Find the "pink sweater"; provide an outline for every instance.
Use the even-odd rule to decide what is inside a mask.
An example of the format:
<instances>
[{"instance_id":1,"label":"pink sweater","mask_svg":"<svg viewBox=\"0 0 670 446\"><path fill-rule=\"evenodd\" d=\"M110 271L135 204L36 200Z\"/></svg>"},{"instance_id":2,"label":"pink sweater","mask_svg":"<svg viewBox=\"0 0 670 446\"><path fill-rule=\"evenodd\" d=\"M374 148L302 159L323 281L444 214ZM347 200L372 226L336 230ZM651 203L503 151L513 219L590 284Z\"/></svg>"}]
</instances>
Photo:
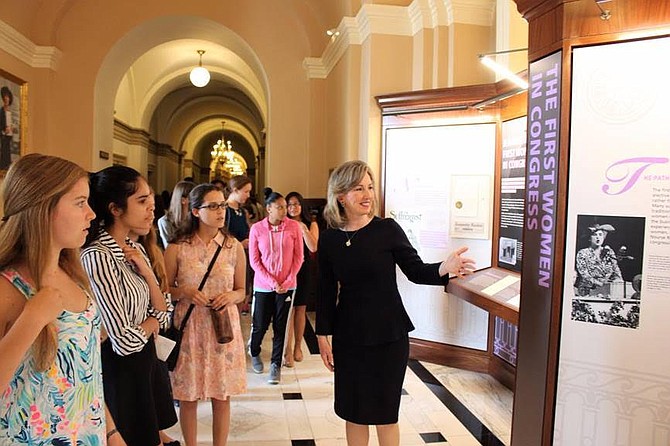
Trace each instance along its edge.
<instances>
[{"instance_id":1,"label":"pink sweater","mask_svg":"<svg viewBox=\"0 0 670 446\"><path fill-rule=\"evenodd\" d=\"M303 237L299 224L287 217L277 226L271 226L267 217L251 226L249 237L249 252L250 264L255 272L254 279L254 290L267 292L274 291L277 285L288 290L297 288L297 276L303 261Z\"/></svg>"}]
</instances>

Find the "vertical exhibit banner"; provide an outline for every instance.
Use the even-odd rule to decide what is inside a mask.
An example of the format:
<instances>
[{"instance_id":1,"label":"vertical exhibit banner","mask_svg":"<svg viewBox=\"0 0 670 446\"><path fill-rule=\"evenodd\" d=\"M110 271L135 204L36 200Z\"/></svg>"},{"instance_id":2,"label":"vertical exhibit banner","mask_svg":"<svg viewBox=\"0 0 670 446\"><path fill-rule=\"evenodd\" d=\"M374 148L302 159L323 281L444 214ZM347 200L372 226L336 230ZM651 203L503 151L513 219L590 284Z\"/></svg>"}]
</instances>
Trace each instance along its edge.
<instances>
[{"instance_id":1,"label":"vertical exhibit banner","mask_svg":"<svg viewBox=\"0 0 670 446\"><path fill-rule=\"evenodd\" d=\"M571 446L588 441L592 445L667 446L670 442L670 358L668 354L670 299L670 132L668 108L670 93L667 84L670 71L670 37L658 38L583 47L573 49L570 134L570 171L567 208L565 262L554 439L555 446Z\"/></svg>"},{"instance_id":2,"label":"vertical exhibit banner","mask_svg":"<svg viewBox=\"0 0 670 446\"><path fill-rule=\"evenodd\" d=\"M558 52L530 64L529 77L528 136L526 168L525 235L524 246L524 283L527 287L522 294L538 298L550 299L551 291L556 228L556 220L555 216L558 184L558 154L559 150L561 62L562 53Z\"/></svg>"},{"instance_id":3,"label":"vertical exhibit banner","mask_svg":"<svg viewBox=\"0 0 670 446\"><path fill-rule=\"evenodd\" d=\"M551 323L553 272L555 257L556 213L558 182L558 163L560 143L559 139L561 110L562 50L529 64L528 116L526 156L525 210L519 334L520 355L517 359L516 382L525 384L516 388L513 422L516 426L522 420L528 428L517 431L516 437L521 444L534 444L541 435L544 421L545 393L547 389L547 356L550 346L550 327Z\"/></svg>"},{"instance_id":4,"label":"vertical exhibit banner","mask_svg":"<svg viewBox=\"0 0 670 446\"><path fill-rule=\"evenodd\" d=\"M525 173L527 130L527 120L525 116L502 122L502 157L500 178L501 178L499 237L498 260L498 267L504 268L519 272L521 271L521 262L523 249L522 238L524 219Z\"/></svg>"}]
</instances>

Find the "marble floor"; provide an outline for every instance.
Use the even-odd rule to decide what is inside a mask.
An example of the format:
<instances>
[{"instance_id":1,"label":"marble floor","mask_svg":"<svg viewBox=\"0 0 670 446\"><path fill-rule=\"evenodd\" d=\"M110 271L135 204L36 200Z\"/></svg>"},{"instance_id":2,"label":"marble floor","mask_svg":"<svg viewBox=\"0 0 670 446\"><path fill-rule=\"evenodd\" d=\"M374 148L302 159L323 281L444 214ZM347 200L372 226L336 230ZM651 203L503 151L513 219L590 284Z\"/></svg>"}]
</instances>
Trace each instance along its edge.
<instances>
[{"instance_id":1,"label":"marble floor","mask_svg":"<svg viewBox=\"0 0 670 446\"><path fill-rule=\"evenodd\" d=\"M248 361L248 393L231 398L231 426L228 444L232 446L333 446L346 445L344 421L338 418L333 411L333 376L323 365L317 351L313 332L309 326L303 344L304 360L291 368L283 367L280 385L267 385L268 373L254 374ZM399 420L402 445L417 445L486 446L509 445L511 417L512 394L488 376L410 360L403 388ZM198 408L198 445L212 445L211 423L212 419L210 402L201 402ZM261 356L267 367L271 346L271 330L266 335ZM178 424L167 431L172 437L182 440ZM371 429L371 445L377 444L375 430ZM247 315L241 322L248 333L249 319Z\"/></svg>"}]
</instances>

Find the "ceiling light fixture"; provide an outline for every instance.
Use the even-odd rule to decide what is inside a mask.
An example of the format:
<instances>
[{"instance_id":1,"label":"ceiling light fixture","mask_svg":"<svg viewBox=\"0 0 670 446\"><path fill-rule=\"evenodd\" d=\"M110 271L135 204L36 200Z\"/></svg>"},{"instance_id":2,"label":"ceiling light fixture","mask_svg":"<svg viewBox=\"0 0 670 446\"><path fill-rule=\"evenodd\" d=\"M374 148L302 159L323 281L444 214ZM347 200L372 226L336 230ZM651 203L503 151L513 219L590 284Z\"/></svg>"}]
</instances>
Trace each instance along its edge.
<instances>
[{"instance_id":1,"label":"ceiling light fixture","mask_svg":"<svg viewBox=\"0 0 670 446\"><path fill-rule=\"evenodd\" d=\"M333 40L340 35L340 31L336 28L331 28L326 31L327 36L328 36Z\"/></svg>"},{"instance_id":2,"label":"ceiling light fixture","mask_svg":"<svg viewBox=\"0 0 670 446\"><path fill-rule=\"evenodd\" d=\"M527 51L527 48L521 48L517 49L507 50L489 53L479 54L480 63L482 63L502 77L508 79L523 89L528 89L528 82L504 66L494 60L489 56L493 56L501 54L505 54L523 51Z\"/></svg>"},{"instance_id":3,"label":"ceiling light fixture","mask_svg":"<svg viewBox=\"0 0 670 446\"><path fill-rule=\"evenodd\" d=\"M205 52L205 50L196 50L199 55L199 66L194 68L190 73L189 77L192 84L196 87L204 87L209 83L210 79L210 74L208 70L202 66L202 56Z\"/></svg>"},{"instance_id":4,"label":"ceiling light fixture","mask_svg":"<svg viewBox=\"0 0 670 446\"><path fill-rule=\"evenodd\" d=\"M608 20L611 18L611 14L610 10L606 9L605 9L600 5L603 3L607 3L611 1L612 0L595 0L595 2L601 13L600 16L601 20Z\"/></svg>"}]
</instances>

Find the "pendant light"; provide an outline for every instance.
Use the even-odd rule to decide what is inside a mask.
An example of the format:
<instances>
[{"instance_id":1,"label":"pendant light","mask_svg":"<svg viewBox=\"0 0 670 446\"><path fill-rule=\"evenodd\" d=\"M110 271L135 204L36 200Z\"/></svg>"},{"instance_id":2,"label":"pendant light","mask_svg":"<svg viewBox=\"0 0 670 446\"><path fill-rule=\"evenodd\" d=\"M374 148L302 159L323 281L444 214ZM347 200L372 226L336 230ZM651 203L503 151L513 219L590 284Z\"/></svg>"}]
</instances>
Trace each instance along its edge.
<instances>
[{"instance_id":1,"label":"pendant light","mask_svg":"<svg viewBox=\"0 0 670 446\"><path fill-rule=\"evenodd\" d=\"M202 56L205 52L205 50L196 50L199 55L199 66L194 68L190 73L190 80L192 84L196 87L204 87L209 83L210 79L210 74L208 70L202 66Z\"/></svg>"}]
</instances>

